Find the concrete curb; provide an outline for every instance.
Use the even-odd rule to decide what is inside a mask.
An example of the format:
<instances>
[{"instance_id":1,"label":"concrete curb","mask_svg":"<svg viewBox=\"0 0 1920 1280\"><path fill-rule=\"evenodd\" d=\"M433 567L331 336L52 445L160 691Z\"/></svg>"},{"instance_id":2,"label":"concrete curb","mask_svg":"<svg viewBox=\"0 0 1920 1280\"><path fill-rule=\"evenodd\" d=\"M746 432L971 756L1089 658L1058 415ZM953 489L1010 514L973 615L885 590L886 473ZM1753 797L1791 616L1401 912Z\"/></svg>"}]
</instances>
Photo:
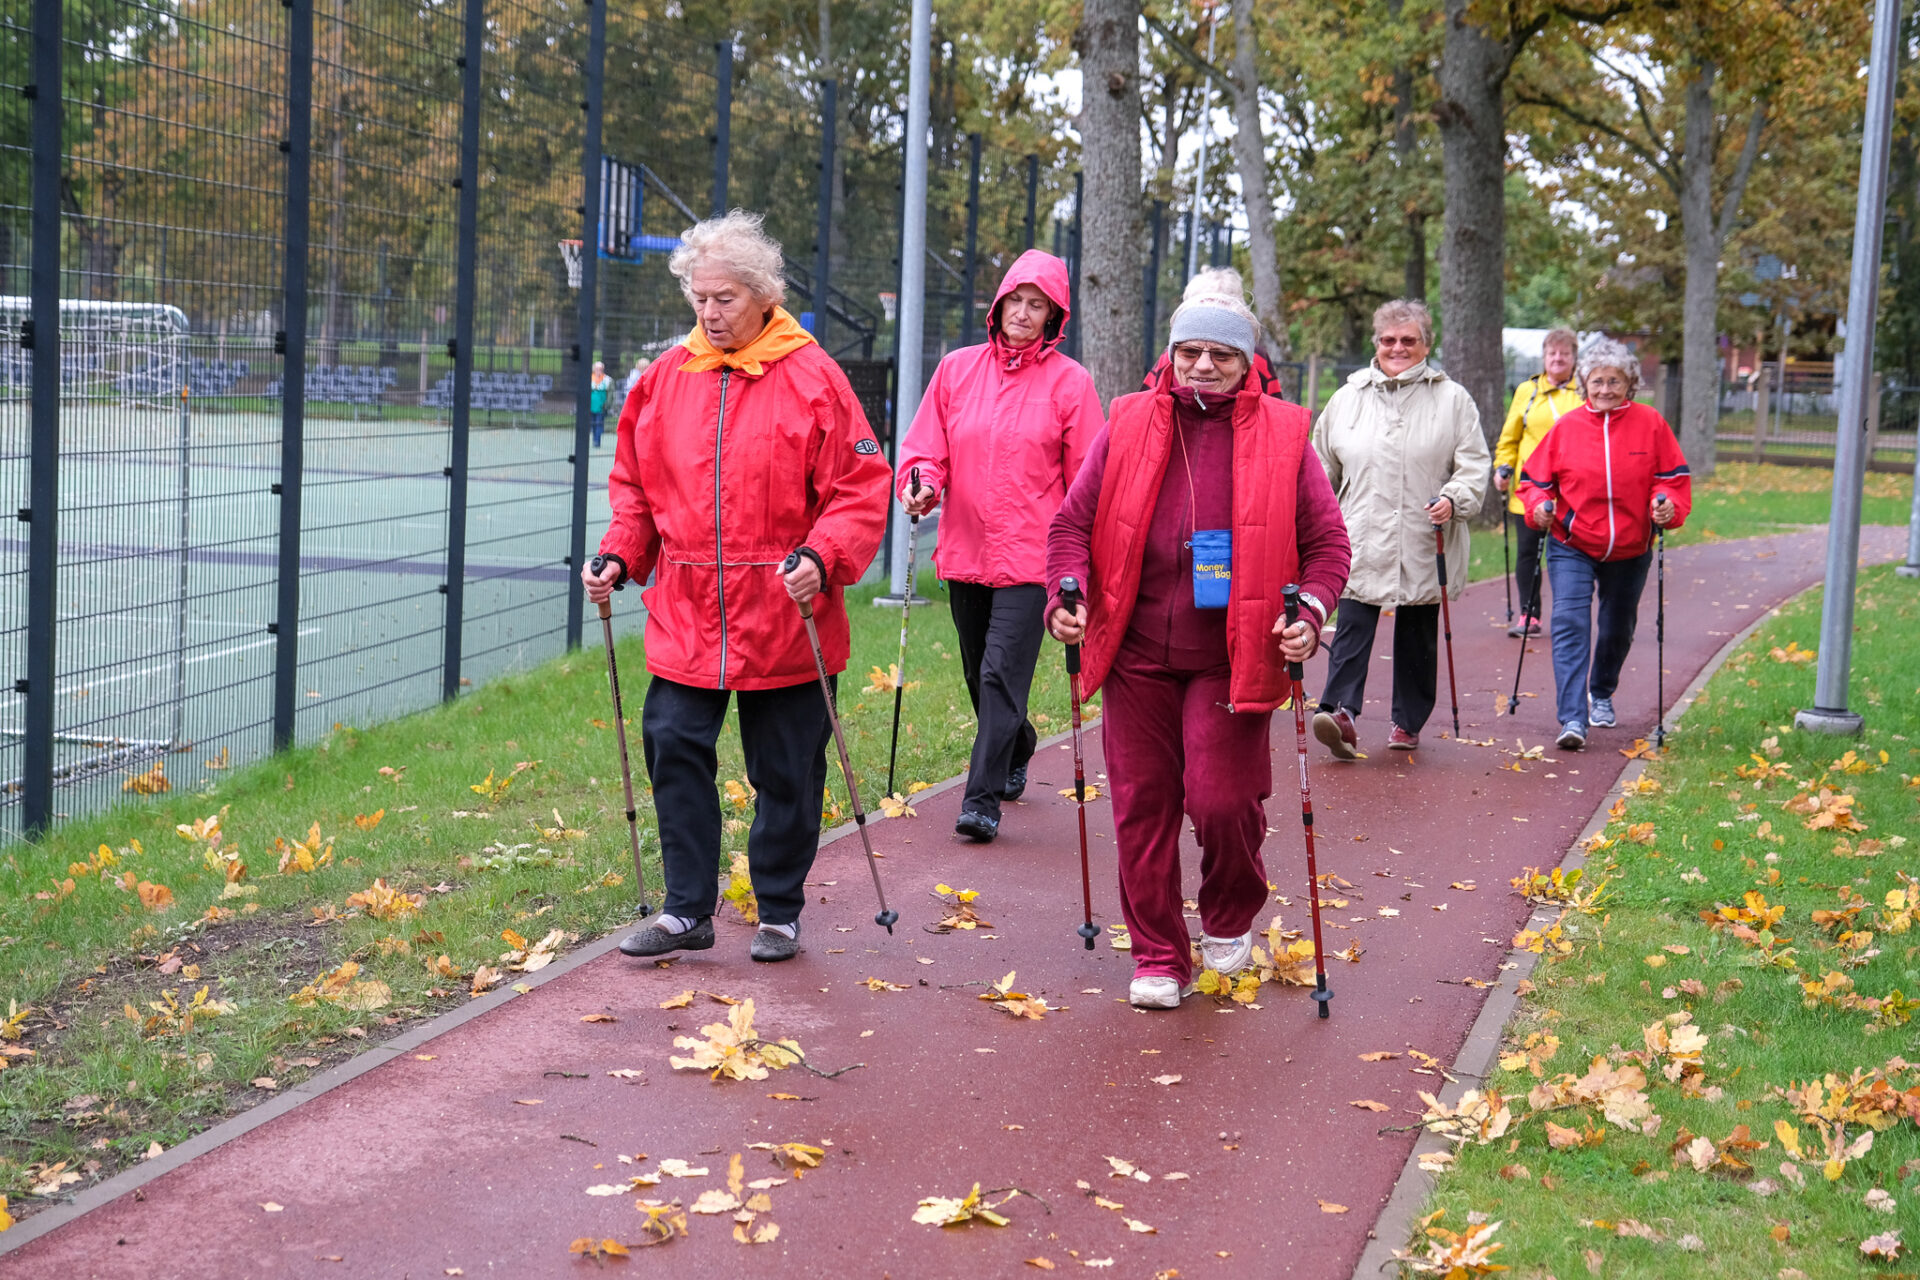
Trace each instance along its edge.
<instances>
[{"instance_id":1,"label":"concrete curb","mask_svg":"<svg viewBox=\"0 0 1920 1280\"><path fill-rule=\"evenodd\" d=\"M1416 1224L1436 1185L1436 1178L1418 1165L1422 1155L1451 1149L1452 1143L1427 1131L1418 1138L1369 1234L1369 1241L1351 1274L1352 1280L1376 1280L1395 1264L1395 1250L1412 1241ZM1517 984L1535 970L1540 956L1527 951L1509 951L1505 959L1514 965L1484 1003L1448 1073L1457 1078L1438 1094L1441 1101L1452 1107L1468 1089L1478 1087L1494 1067L1506 1027L1518 1006ZM1700 671L1668 709L1663 720L1670 726L1681 717L1737 648L1780 613L1782 607L1821 587L1815 584L1771 607L1729 640ZM1645 772L1645 759L1630 759L1604 792L1585 826L1559 865L1568 872L1584 866L1587 859L1580 845L1607 826L1609 808L1620 793L1621 785L1638 779ZM1559 908L1541 905L1523 927L1542 931L1562 914Z\"/></svg>"},{"instance_id":2,"label":"concrete curb","mask_svg":"<svg viewBox=\"0 0 1920 1280\"><path fill-rule=\"evenodd\" d=\"M148 1183L373 1070L580 967L615 951L625 927L581 946L518 982L529 990L522 992L506 986L473 1000L461 1008L435 1016L239 1114L218 1123L171 1148L75 1195L70 1201L41 1210L0 1235L0 1258L128 1193L136 1193ZM820 834L821 849L854 834L859 825L849 821ZM916 797L935 796L965 784L964 773L944 780L917 793ZM1035 753L1069 740L1071 730L1039 740ZM871 813L869 822L887 821L885 814ZM1097 729L1098 720L1084 731Z\"/></svg>"}]
</instances>

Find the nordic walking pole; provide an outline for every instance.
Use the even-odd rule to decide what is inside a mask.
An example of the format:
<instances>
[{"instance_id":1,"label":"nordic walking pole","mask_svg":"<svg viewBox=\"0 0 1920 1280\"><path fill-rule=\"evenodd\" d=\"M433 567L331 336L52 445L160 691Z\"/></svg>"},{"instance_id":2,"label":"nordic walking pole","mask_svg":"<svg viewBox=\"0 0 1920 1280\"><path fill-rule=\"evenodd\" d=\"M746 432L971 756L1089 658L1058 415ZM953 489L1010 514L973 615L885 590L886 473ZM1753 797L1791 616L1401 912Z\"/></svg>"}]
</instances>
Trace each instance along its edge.
<instances>
[{"instance_id":1,"label":"nordic walking pole","mask_svg":"<svg viewBox=\"0 0 1920 1280\"><path fill-rule=\"evenodd\" d=\"M620 763L638 897L638 912L642 917L650 913L646 899L644 874L622 701L616 663L610 601L604 600L598 604L599 616L602 622ZM606 556L596 555L591 563L591 570L597 576L605 569ZM624 581L614 589L624 589Z\"/></svg>"},{"instance_id":2,"label":"nordic walking pole","mask_svg":"<svg viewBox=\"0 0 1920 1280\"><path fill-rule=\"evenodd\" d=\"M1447 657L1452 715L1453 736L1457 741L1460 737L1457 686L1452 645L1450 612L1444 527L1438 523L1432 525L1436 541L1436 560L1439 585L1445 646ZM1429 505L1429 509L1440 500L1437 496Z\"/></svg>"},{"instance_id":3,"label":"nordic walking pole","mask_svg":"<svg viewBox=\"0 0 1920 1280\"><path fill-rule=\"evenodd\" d=\"M1532 602L1523 604L1527 617L1537 617L1540 603L1545 573L1544 566L1547 536L1542 537L1540 562ZM1520 651L1516 666L1514 689L1507 711L1509 715L1517 714L1517 704L1521 677L1527 645L1529 627L1525 625L1523 620ZM1541 505L1551 520L1553 511L1553 501L1549 499Z\"/></svg>"},{"instance_id":4,"label":"nordic walking pole","mask_svg":"<svg viewBox=\"0 0 1920 1280\"><path fill-rule=\"evenodd\" d=\"M911 515L906 558L905 588L903 592L899 655L895 673L895 693L886 795L895 795L895 766L903 696L909 622L915 584L915 567L918 515ZM920 489L918 467L910 469L909 495L915 493Z\"/></svg>"},{"instance_id":5,"label":"nordic walking pole","mask_svg":"<svg viewBox=\"0 0 1920 1280\"><path fill-rule=\"evenodd\" d=\"M874 919L891 934L899 914L888 907L866 823L866 814L860 802L845 740L813 615L811 602L797 604L812 650L833 736L837 747L856 824L859 830L880 908ZM795 570L800 562L800 551L793 551L783 563L780 572L783 577Z\"/></svg>"},{"instance_id":6,"label":"nordic walking pole","mask_svg":"<svg viewBox=\"0 0 1920 1280\"><path fill-rule=\"evenodd\" d=\"M1514 623L1512 572L1509 547L1510 541L1508 511L1509 493L1503 491L1500 495L1503 538L1503 581L1505 589L1507 622L1510 628ZM1510 490L1513 480L1513 468L1504 466L1496 472L1508 482Z\"/></svg>"},{"instance_id":7,"label":"nordic walking pole","mask_svg":"<svg viewBox=\"0 0 1920 1280\"><path fill-rule=\"evenodd\" d=\"M1081 733L1082 726L1079 681L1081 653L1079 644L1066 645L1066 662L1069 684L1076 801L1078 816L1083 893L1084 921L1078 932L1088 950L1093 950L1098 931L1091 919L1091 901L1089 855L1085 813L1086 795ZM1076 578L1064 577L1060 583L1062 607L1070 614L1076 613L1081 602L1081 591Z\"/></svg>"},{"instance_id":8,"label":"nordic walking pole","mask_svg":"<svg viewBox=\"0 0 1920 1280\"><path fill-rule=\"evenodd\" d=\"M1657 557L1656 664L1656 679L1657 695L1656 750L1664 750L1664 525L1657 525ZM1664 493L1655 493L1656 505L1666 504L1669 500Z\"/></svg>"},{"instance_id":9,"label":"nordic walking pole","mask_svg":"<svg viewBox=\"0 0 1920 1280\"><path fill-rule=\"evenodd\" d=\"M1327 982L1319 900L1314 823L1308 773L1307 726L1304 705L1303 668L1300 662L1288 661L1288 668L1298 744L1303 826L1309 879L1309 901L1313 935L1316 985L1312 998L1317 1002L1318 1018L1327 1019L1332 995ZM1299 619L1299 586L1289 583L1283 589L1285 616L1289 627Z\"/></svg>"}]
</instances>

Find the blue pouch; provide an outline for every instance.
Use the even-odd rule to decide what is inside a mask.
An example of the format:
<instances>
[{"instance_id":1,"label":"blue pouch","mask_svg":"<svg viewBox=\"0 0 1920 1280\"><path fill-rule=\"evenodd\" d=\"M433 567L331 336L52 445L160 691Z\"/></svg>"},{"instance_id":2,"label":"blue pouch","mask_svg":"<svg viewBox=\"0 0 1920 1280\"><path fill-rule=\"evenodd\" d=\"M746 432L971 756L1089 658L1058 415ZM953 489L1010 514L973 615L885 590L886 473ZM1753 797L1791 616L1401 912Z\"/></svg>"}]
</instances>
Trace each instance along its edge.
<instances>
[{"instance_id":1,"label":"blue pouch","mask_svg":"<svg viewBox=\"0 0 1920 1280\"><path fill-rule=\"evenodd\" d=\"M1229 602L1231 571L1231 530L1201 530L1194 532L1191 539L1194 604L1197 609L1225 609Z\"/></svg>"}]
</instances>

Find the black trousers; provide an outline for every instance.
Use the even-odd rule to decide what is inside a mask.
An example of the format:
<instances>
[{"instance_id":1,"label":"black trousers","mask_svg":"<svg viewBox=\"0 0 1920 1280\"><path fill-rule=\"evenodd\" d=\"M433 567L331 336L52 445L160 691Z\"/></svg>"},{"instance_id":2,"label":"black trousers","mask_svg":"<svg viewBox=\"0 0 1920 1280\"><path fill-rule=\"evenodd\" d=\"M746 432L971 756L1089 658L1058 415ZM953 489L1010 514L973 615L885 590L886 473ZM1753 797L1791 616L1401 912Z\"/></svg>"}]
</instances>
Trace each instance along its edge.
<instances>
[{"instance_id":1,"label":"black trousers","mask_svg":"<svg viewBox=\"0 0 1920 1280\"><path fill-rule=\"evenodd\" d=\"M797 921L804 903L804 883L817 851L827 767L825 749L832 734L818 680L777 689L737 692L699 688L655 677L648 685L641 722L645 763L651 780L666 884L665 912L698 920L715 913L723 819L717 787L717 743L731 695L738 698L738 721L748 780L758 794L746 849L762 922L785 925Z\"/></svg>"},{"instance_id":2,"label":"black trousers","mask_svg":"<svg viewBox=\"0 0 1920 1280\"><path fill-rule=\"evenodd\" d=\"M1437 679L1439 603L1428 605L1399 605L1394 616L1392 664L1392 722L1411 733L1418 733L1431 715L1437 699ZM1327 683L1319 701L1322 709L1344 708L1357 719L1363 706L1368 669L1381 607L1343 598L1339 603L1335 636L1330 647Z\"/></svg>"},{"instance_id":3,"label":"black trousers","mask_svg":"<svg viewBox=\"0 0 1920 1280\"><path fill-rule=\"evenodd\" d=\"M1541 589L1541 549L1547 534L1528 525L1523 517L1508 512L1507 518L1516 538L1514 563L1515 587L1514 607L1517 616L1531 612L1536 617L1546 616L1543 603L1536 599L1535 592Z\"/></svg>"},{"instance_id":4,"label":"black trousers","mask_svg":"<svg viewBox=\"0 0 1920 1280\"><path fill-rule=\"evenodd\" d=\"M1028 763L1034 753L1038 734L1027 718L1029 693L1044 632L1046 589L1037 583L1000 587L953 581L948 583L951 611L957 634L963 673L978 724L962 808L998 819L1001 812L1001 796L1010 770Z\"/></svg>"}]
</instances>

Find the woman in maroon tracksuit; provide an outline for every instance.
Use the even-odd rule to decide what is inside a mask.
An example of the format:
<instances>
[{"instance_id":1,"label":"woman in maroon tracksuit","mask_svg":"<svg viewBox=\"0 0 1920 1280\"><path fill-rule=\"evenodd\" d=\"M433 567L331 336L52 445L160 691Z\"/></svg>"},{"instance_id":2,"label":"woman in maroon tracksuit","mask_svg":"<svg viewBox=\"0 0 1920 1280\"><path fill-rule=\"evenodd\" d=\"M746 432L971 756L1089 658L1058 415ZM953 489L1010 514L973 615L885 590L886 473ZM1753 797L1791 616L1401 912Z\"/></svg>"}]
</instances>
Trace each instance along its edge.
<instances>
[{"instance_id":1,"label":"woman in maroon tracksuit","mask_svg":"<svg viewBox=\"0 0 1920 1280\"><path fill-rule=\"evenodd\" d=\"M1349 573L1349 541L1336 498L1308 440L1309 414L1264 394L1248 377L1258 329L1250 311L1233 300L1207 298L1183 305L1172 320L1169 369L1153 390L1118 398L1049 531L1049 629L1064 643L1083 643L1083 693L1104 686L1104 744L1115 818L1122 910L1131 932L1135 970L1129 1001L1140 1008L1174 1008L1191 989L1192 956L1182 903L1179 839L1188 814L1202 850L1199 901L1202 955L1209 969L1234 974L1250 961L1254 920L1269 892L1260 850L1266 827L1263 802L1271 787L1269 724L1289 691L1284 662L1307 659ZM1290 627L1282 616L1282 587L1300 583L1306 613ZM1060 582L1070 575L1086 586L1086 603L1071 614L1060 606ZM1224 585L1204 566L1225 559L1230 577Z\"/></svg>"}]
</instances>

